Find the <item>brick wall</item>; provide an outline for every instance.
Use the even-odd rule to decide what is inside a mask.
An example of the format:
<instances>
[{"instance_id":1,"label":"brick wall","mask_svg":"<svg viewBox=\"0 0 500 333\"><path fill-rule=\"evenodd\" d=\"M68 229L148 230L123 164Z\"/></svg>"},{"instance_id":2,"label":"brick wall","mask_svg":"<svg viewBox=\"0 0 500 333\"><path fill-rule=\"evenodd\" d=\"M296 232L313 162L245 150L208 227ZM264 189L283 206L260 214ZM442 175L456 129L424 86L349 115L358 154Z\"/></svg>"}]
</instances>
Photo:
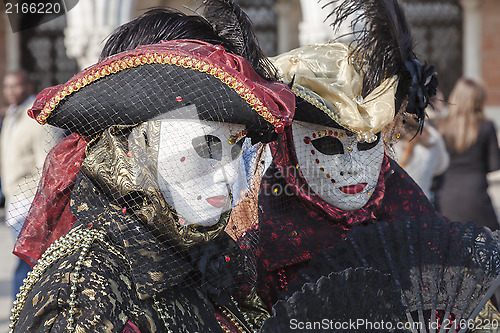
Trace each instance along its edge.
<instances>
[{"instance_id":1,"label":"brick wall","mask_svg":"<svg viewBox=\"0 0 500 333\"><path fill-rule=\"evenodd\" d=\"M482 14L482 37L483 35L482 57L481 61L482 65L482 73L484 81L487 87L488 95L487 104L491 106L500 106L500 0L485 0L482 4L481 8Z\"/></svg>"}]
</instances>

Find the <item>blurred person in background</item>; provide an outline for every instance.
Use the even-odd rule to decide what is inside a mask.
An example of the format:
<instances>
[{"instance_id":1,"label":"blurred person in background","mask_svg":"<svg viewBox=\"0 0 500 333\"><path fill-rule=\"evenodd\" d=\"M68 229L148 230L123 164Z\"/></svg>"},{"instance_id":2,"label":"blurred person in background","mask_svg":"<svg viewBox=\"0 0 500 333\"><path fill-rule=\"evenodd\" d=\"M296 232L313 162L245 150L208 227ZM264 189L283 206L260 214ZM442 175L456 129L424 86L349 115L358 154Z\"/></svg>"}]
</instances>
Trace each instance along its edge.
<instances>
[{"instance_id":1,"label":"blurred person in background","mask_svg":"<svg viewBox=\"0 0 500 333\"><path fill-rule=\"evenodd\" d=\"M60 136L59 132L41 127L27 115L27 111L32 105L35 99L33 92L34 86L27 73L23 71L8 72L3 79L3 95L9 105L2 124L0 138L0 173L2 181L2 191L6 199L6 223L11 229L16 240L21 229L37 187L46 154L55 143ZM26 262L18 258L14 275L13 288L13 297L17 294L30 268Z\"/></svg>"},{"instance_id":2,"label":"blurred person in background","mask_svg":"<svg viewBox=\"0 0 500 333\"><path fill-rule=\"evenodd\" d=\"M430 123L426 123L420 134L417 133L419 124L415 119L409 118L407 121L408 132L393 146L400 165L413 179L420 187L429 200L436 206L438 206L433 186L433 181L436 177L440 177L446 170L449 165L449 155L443 140L439 132ZM431 109L430 105L427 109Z\"/></svg>"},{"instance_id":3,"label":"blurred person in background","mask_svg":"<svg viewBox=\"0 0 500 333\"><path fill-rule=\"evenodd\" d=\"M428 123L436 129L439 121L446 117L448 111L447 109L448 103L447 105L446 99L442 91L438 89L436 95L431 98L430 101L431 106L426 108L426 113L428 117ZM432 201L437 211L441 211L439 200L438 192L442 185L444 177L444 172L433 177L430 191L433 197ZM447 152L448 159L447 168L449 165L449 155ZM442 136L440 134L443 145L444 145L444 140L442 140Z\"/></svg>"},{"instance_id":4,"label":"blurred person in background","mask_svg":"<svg viewBox=\"0 0 500 333\"><path fill-rule=\"evenodd\" d=\"M0 108L0 132L1 130L2 125L8 106L8 105L2 105ZM4 208L5 206L5 197L2 191L1 186L1 176L0 178L0 208ZM5 217L4 212L0 218L1 222L5 220Z\"/></svg>"},{"instance_id":5,"label":"blurred person in background","mask_svg":"<svg viewBox=\"0 0 500 333\"><path fill-rule=\"evenodd\" d=\"M450 164L445 174L442 186L438 193L442 213L450 219L463 222L474 221L478 224L489 228L494 231L499 228L498 221L490 198L487 192L488 184L486 174L500 168L500 154L495 127L492 121L488 120L484 114L484 106L486 95L484 86L475 80L461 77L457 82L450 95L447 116L439 122L438 128L444 139L447 149L450 154Z\"/></svg>"}]
</instances>

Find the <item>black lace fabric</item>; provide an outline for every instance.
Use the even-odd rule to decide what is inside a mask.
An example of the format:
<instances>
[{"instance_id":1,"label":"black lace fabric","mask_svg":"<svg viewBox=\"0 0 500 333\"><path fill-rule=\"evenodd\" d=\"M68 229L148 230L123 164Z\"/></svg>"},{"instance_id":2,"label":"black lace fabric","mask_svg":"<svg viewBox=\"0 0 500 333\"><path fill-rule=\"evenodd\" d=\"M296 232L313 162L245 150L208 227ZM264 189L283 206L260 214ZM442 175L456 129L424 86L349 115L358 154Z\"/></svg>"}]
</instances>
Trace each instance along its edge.
<instances>
[{"instance_id":1,"label":"black lace fabric","mask_svg":"<svg viewBox=\"0 0 500 333\"><path fill-rule=\"evenodd\" d=\"M381 221L371 225L354 227L345 240L311 260L308 268L299 271L298 278L288 290L299 290L300 286L316 282L323 276L328 276L329 272L335 272L354 267L372 268L389 275L391 288L400 293L405 315L400 317L401 321L413 322L429 328L436 323L454 332L453 323L457 323L456 331L460 330L464 321L473 320L491 296L500 281L500 257L498 245L498 233L472 223L464 224L456 222L451 223L441 218L437 217L395 221L389 223ZM282 299L289 299L295 297L289 292L282 295Z\"/></svg>"},{"instance_id":2,"label":"black lace fabric","mask_svg":"<svg viewBox=\"0 0 500 333\"><path fill-rule=\"evenodd\" d=\"M397 324L404 316L404 309L398 289L392 283L392 278L388 275L371 268L349 268L340 272L333 272L303 285L302 289L285 300L278 301L273 308L273 316L266 321L261 330L262 333L281 332L288 332L293 325L303 325L302 332L411 332L402 328L397 328ZM384 326L377 326L384 322Z\"/></svg>"}]
</instances>

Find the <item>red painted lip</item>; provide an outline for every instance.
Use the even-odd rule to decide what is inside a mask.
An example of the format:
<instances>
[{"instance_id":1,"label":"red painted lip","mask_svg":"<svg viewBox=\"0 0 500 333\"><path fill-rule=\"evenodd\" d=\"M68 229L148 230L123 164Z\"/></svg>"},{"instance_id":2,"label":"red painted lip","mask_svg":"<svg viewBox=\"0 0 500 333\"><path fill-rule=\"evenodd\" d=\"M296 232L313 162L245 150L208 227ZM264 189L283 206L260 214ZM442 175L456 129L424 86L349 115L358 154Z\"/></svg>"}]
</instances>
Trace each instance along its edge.
<instances>
[{"instance_id":1,"label":"red painted lip","mask_svg":"<svg viewBox=\"0 0 500 333\"><path fill-rule=\"evenodd\" d=\"M344 186L339 188L341 191L347 194L355 194L359 193L363 191L367 184L368 183L358 183L360 184Z\"/></svg>"},{"instance_id":2,"label":"red painted lip","mask_svg":"<svg viewBox=\"0 0 500 333\"><path fill-rule=\"evenodd\" d=\"M220 196L216 196L208 198L206 200L209 204L217 208L221 208L225 205L227 198L227 196L221 195Z\"/></svg>"}]
</instances>

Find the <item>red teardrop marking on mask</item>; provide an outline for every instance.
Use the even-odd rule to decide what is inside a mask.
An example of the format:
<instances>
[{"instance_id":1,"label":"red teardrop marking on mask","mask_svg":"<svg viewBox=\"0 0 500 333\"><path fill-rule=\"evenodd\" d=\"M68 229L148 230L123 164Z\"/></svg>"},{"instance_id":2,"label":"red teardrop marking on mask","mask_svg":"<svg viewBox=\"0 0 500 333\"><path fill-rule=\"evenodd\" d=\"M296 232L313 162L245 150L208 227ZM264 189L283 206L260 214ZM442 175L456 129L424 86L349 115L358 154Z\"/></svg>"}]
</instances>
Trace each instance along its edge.
<instances>
[{"instance_id":1,"label":"red teardrop marking on mask","mask_svg":"<svg viewBox=\"0 0 500 333\"><path fill-rule=\"evenodd\" d=\"M127 208L125 207L122 208L122 213L126 214L125 213L127 212Z\"/></svg>"},{"instance_id":2,"label":"red teardrop marking on mask","mask_svg":"<svg viewBox=\"0 0 500 333\"><path fill-rule=\"evenodd\" d=\"M223 46L219 45L215 45L214 48L219 51L223 53L225 52L225 50Z\"/></svg>"},{"instance_id":3,"label":"red teardrop marking on mask","mask_svg":"<svg viewBox=\"0 0 500 333\"><path fill-rule=\"evenodd\" d=\"M132 153L130 151L125 154L129 157L133 156L132 155Z\"/></svg>"},{"instance_id":4,"label":"red teardrop marking on mask","mask_svg":"<svg viewBox=\"0 0 500 333\"><path fill-rule=\"evenodd\" d=\"M283 132L284 131L284 127L285 127L283 123L278 123L280 124L276 125L275 130L275 132L279 134Z\"/></svg>"},{"instance_id":5,"label":"red teardrop marking on mask","mask_svg":"<svg viewBox=\"0 0 500 333\"><path fill-rule=\"evenodd\" d=\"M313 150L311 150L311 154L315 155L315 151Z\"/></svg>"},{"instance_id":6,"label":"red teardrop marking on mask","mask_svg":"<svg viewBox=\"0 0 500 333\"><path fill-rule=\"evenodd\" d=\"M308 136L304 137L304 143L309 144L311 143L311 141L310 137L306 137Z\"/></svg>"},{"instance_id":7,"label":"red teardrop marking on mask","mask_svg":"<svg viewBox=\"0 0 500 333\"><path fill-rule=\"evenodd\" d=\"M335 183L335 180L333 179L330 180L332 181L330 182Z\"/></svg>"},{"instance_id":8,"label":"red teardrop marking on mask","mask_svg":"<svg viewBox=\"0 0 500 333\"><path fill-rule=\"evenodd\" d=\"M231 256L225 255L225 257L224 257L226 262L229 262L231 260L230 257Z\"/></svg>"},{"instance_id":9,"label":"red teardrop marking on mask","mask_svg":"<svg viewBox=\"0 0 500 333\"><path fill-rule=\"evenodd\" d=\"M316 159L315 161L318 165L320 163L319 159Z\"/></svg>"},{"instance_id":10,"label":"red teardrop marking on mask","mask_svg":"<svg viewBox=\"0 0 500 333\"><path fill-rule=\"evenodd\" d=\"M312 134L313 138L316 138L316 133L314 133Z\"/></svg>"},{"instance_id":11,"label":"red teardrop marking on mask","mask_svg":"<svg viewBox=\"0 0 500 333\"><path fill-rule=\"evenodd\" d=\"M336 137L338 136L338 132L336 130L334 133L335 138Z\"/></svg>"},{"instance_id":12,"label":"red teardrop marking on mask","mask_svg":"<svg viewBox=\"0 0 500 333\"><path fill-rule=\"evenodd\" d=\"M330 137L331 136L333 135L333 131L331 130L330 129L328 133Z\"/></svg>"},{"instance_id":13,"label":"red teardrop marking on mask","mask_svg":"<svg viewBox=\"0 0 500 333\"><path fill-rule=\"evenodd\" d=\"M185 157L181 157L180 161L183 162L184 162L186 158Z\"/></svg>"},{"instance_id":14,"label":"red teardrop marking on mask","mask_svg":"<svg viewBox=\"0 0 500 333\"><path fill-rule=\"evenodd\" d=\"M182 102L182 97L181 96L177 96L176 99L177 102Z\"/></svg>"}]
</instances>

